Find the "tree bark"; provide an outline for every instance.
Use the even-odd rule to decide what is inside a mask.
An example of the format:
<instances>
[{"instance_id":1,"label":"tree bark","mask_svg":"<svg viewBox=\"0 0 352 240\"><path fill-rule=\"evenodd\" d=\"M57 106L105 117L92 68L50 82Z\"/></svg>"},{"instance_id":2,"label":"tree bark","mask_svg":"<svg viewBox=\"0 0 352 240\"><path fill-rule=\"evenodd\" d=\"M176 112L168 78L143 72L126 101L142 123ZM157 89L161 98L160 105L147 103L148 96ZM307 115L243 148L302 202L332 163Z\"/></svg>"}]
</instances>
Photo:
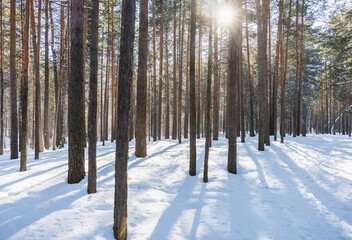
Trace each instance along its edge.
<instances>
[{"instance_id":1,"label":"tree bark","mask_svg":"<svg viewBox=\"0 0 352 240\"><path fill-rule=\"evenodd\" d=\"M156 141L157 139L157 132L158 134L157 127L157 118L156 113L157 115L156 109L157 99L157 95L156 76L156 28L155 9L155 0L152 1L153 23L153 99L152 114L153 134L153 141Z\"/></svg>"},{"instance_id":2,"label":"tree bark","mask_svg":"<svg viewBox=\"0 0 352 240\"><path fill-rule=\"evenodd\" d=\"M280 51L282 44L282 29L283 9L284 4L283 0L280 0L279 5L280 10L279 11L279 15L278 30L276 47L275 58L274 68L273 85L273 91L272 104L271 102L272 108L272 114L274 129L274 139L276 142L277 138L277 109L278 81L279 75L278 77L279 67L279 60L281 52Z\"/></svg>"},{"instance_id":3,"label":"tree bark","mask_svg":"<svg viewBox=\"0 0 352 240\"><path fill-rule=\"evenodd\" d=\"M250 126L250 137L254 137L255 136L254 129L254 106L253 102L254 94L254 90L253 81L251 76L251 72L250 53L249 39L248 20L248 16L249 14L247 6L247 1L245 1L246 15L246 36L247 56L247 63L248 75L249 95L249 114L250 120L249 118Z\"/></svg>"},{"instance_id":4,"label":"tree bark","mask_svg":"<svg viewBox=\"0 0 352 240\"><path fill-rule=\"evenodd\" d=\"M45 0L45 81L44 102L44 145L45 149L49 149L50 147L50 142L49 123L49 45L49 18L48 14L49 10L49 1Z\"/></svg>"},{"instance_id":5,"label":"tree bark","mask_svg":"<svg viewBox=\"0 0 352 240\"><path fill-rule=\"evenodd\" d=\"M96 191L96 173L97 169L96 162L96 154L97 132L97 100L98 78L98 28L99 4L99 0L92 0L92 8L91 15L92 13L91 32L90 59L90 72L89 95L88 123L88 139L89 143L88 154L88 188L87 190L88 194L95 193Z\"/></svg>"},{"instance_id":6,"label":"tree bark","mask_svg":"<svg viewBox=\"0 0 352 240\"><path fill-rule=\"evenodd\" d=\"M214 25L214 78L213 99L213 140L218 140L219 136L219 109L220 89L220 84L218 56L218 31L217 22L215 18ZM217 0L214 0L214 4L216 7L217 3Z\"/></svg>"},{"instance_id":7,"label":"tree bark","mask_svg":"<svg viewBox=\"0 0 352 240\"><path fill-rule=\"evenodd\" d=\"M85 174L84 161L84 137L85 139L84 119L83 78L83 4L83 0L71 0L71 15L72 13L71 22L71 61L70 59L71 67L75 71L70 71L70 77L68 83L68 130L69 144L68 149L69 155L68 183L78 183L83 179Z\"/></svg>"},{"instance_id":8,"label":"tree bark","mask_svg":"<svg viewBox=\"0 0 352 240\"><path fill-rule=\"evenodd\" d=\"M120 50L120 58L118 96L118 119L116 148L119 151L116 151L115 174L115 191L114 214L114 227L113 227L115 239L127 239L127 195L128 191L127 178L128 150L129 145L128 132L128 122L130 107L133 60L133 51L135 28L135 16L136 4L135 0L123 0L122 5L121 35Z\"/></svg>"},{"instance_id":9,"label":"tree bark","mask_svg":"<svg viewBox=\"0 0 352 240\"><path fill-rule=\"evenodd\" d=\"M196 149L196 109L195 86L195 46L196 24L196 0L191 0L191 16L190 43L189 41L190 47L190 52L189 73L190 87L189 91L190 95L190 102L189 106L190 118L190 163L189 174L192 176L196 175L196 156L197 158Z\"/></svg>"},{"instance_id":10,"label":"tree bark","mask_svg":"<svg viewBox=\"0 0 352 240\"><path fill-rule=\"evenodd\" d=\"M10 5L10 65L11 99L11 143L10 141L11 154L10 159L18 159L18 129L17 106L17 92L16 88L17 84L16 63L16 10L15 12L16 6L16 0L11 0Z\"/></svg>"},{"instance_id":11,"label":"tree bark","mask_svg":"<svg viewBox=\"0 0 352 240\"><path fill-rule=\"evenodd\" d=\"M207 85L206 90L206 109L205 122L206 120L205 131L206 134L205 143L204 168L203 177L203 182L208 182L208 169L209 151L211 139L211 104L212 100L211 95L212 73L213 75L212 69L213 57L212 52L213 38L212 40L213 30L213 22L209 20L209 32L208 63ZM211 9L213 7L212 3L211 5ZM213 17L213 15L211 12L211 16Z\"/></svg>"},{"instance_id":12,"label":"tree bark","mask_svg":"<svg viewBox=\"0 0 352 240\"><path fill-rule=\"evenodd\" d=\"M28 75L29 53L28 41L29 39L29 28L30 0L26 0L25 5L24 33L23 38L23 44L22 48L24 53L22 61L22 66L21 89L21 112L22 118L21 129L22 127L21 134L21 154L20 171L26 171L27 159L27 143L28 121Z\"/></svg>"},{"instance_id":13,"label":"tree bark","mask_svg":"<svg viewBox=\"0 0 352 240\"><path fill-rule=\"evenodd\" d=\"M170 108L169 91L170 87L169 74L169 61L168 36L168 25L167 23L165 30L166 36L165 43L166 61L166 81L165 100L165 139L169 139L170 137Z\"/></svg>"},{"instance_id":14,"label":"tree bark","mask_svg":"<svg viewBox=\"0 0 352 240\"><path fill-rule=\"evenodd\" d=\"M197 136L198 140L200 138L201 128L201 87L201 59L202 33L202 23L200 18L199 23L199 35L198 39L199 43L198 48L198 79L197 98ZM200 11L200 16L202 16L201 13Z\"/></svg>"},{"instance_id":15,"label":"tree bark","mask_svg":"<svg viewBox=\"0 0 352 240\"><path fill-rule=\"evenodd\" d=\"M135 155L138 157L147 157L146 138L146 107L147 93L146 89L147 85L147 69L148 47L148 0L140 0L139 31L138 67L137 88L137 101L136 124L136 151Z\"/></svg>"},{"instance_id":16,"label":"tree bark","mask_svg":"<svg viewBox=\"0 0 352 240\"><path fill-rule=\"evenodd\" d=\"M160 141L161 137L162 121L161 123L162 115L162 96L163 76L163 27L164 17L163 19L164 11L164 2L165 1L161 0L161 7L160 26L160 43L159 47L160 49L160 53L159 64L160 62L159 69L159 98L158 103L159 107L158 116L158 138Z\"/></svg>"},{"instance_id":17,"label":"tree bark","mask_svg":"<svg viewBox=\"0 0 352 240\"><path fill-rule=\"evenodd\" d=\"M176 44L176 31L177 27L176 14L176 1L178 0L174 0L174 5L173 24L173 112L172 131L172 138L174 141L177 137L177 63Z\"/></svg>"},{"instance_id":18,"label":"tree bark","mask_svg":"<svg viewBox=\"0 0 352 240\"><path fill-rule=\"evenodd\" d=\"M182 9L182 18L181 29L179 38L180 42L180 46L179 63L179 71L178 94L178 136L179 142L180 144L182 140L181 139L182 125L181 121L182 117L182 87L183 67L183 51L184 33L185 13L185 0L183 0L182 8L181 6L180 9L180 14Z\"/></svg>"},{"instance_id":19,"label":"tree bark","mask_svg":"<svg viewBox=\"0 0 352 240\"><path fill-rule=\"evenodd\" d=\"M239 53L240 29L239 25L241 22L239 16L235 16L234 22L230 25L229 38L229 65L228 75L229 73L228 82L228 102L233 104L227 104L228 109L227 112L228 116L227 120L228 132L228 156L227 169L229 173L237 174L237 163L236 159L237 151L237 120L235 112L237 108L236 104L238 96L237 94L237 83L239 80L240 75L239 66ZM233 9L240 9L242 1L238 0L232 0Z\"/></svg>"},{"instance_id":20,"label":"tree bark","mask_svg":"<svg viewBox=\"0 0 352 240\"><path fill-rule=\"evenodd\" d=\"M0 12L0 89L1 87L0 94L0 143L0 155L3 155L4 139L4 78L3 73L4 67L3 60L4 56L3 39L4 41L3 32L3 14L1 10ZM0 0L0 9L3 9L3 4L2 0Z\"/></svg>"}]
</instances>

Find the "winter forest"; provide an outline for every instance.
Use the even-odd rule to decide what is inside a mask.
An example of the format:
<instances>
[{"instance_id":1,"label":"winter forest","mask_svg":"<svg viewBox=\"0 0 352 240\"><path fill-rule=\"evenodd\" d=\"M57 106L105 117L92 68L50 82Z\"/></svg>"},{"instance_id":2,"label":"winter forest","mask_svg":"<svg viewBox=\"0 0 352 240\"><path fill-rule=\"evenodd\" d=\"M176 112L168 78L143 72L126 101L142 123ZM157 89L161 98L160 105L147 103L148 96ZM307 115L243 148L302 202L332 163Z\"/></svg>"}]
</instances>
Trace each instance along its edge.
<instances>
[{"instance_id":1,"label":"winter forest","mask_svg":"<svg viewBox=\"0 0 352 240\"><path fill-rule=\"evenodd\" d=\"M262 239L352 239L352 4L349 0L45 0L0 0L0 239L97 239L205 240Z\"/></svg>"}]
</instances>

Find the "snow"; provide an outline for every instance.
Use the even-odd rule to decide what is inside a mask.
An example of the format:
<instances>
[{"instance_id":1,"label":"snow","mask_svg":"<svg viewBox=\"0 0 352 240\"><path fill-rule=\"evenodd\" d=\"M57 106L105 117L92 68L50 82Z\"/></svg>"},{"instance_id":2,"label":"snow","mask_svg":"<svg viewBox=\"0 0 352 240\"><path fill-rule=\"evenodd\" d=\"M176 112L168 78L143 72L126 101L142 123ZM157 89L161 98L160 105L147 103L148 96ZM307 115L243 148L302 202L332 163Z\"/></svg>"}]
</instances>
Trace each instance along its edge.
<instances>
[{"instance_id":1,"label":"snow","mask_svg":"<svg viewBox=\"0 0 352 240\"><path fill-rule=\"evenodd\" d=\"M166 140L148 143L148 158L138 158L134 157L134 141L130 145L130 156L128 170L129 193L128 204L128 239L168 239L328 239L352 239L352 140L346 136L309 135L305 138L301 137L287 137L284 144L272 141L270 146L263 152L257 151L257 138L246 138L246 143L238 143L238 175L227 173L227 140L223 138L214 142L210 151L209 168L209 181L206 185L202 181L203 174L204 140L197 140L197 176L193 177L188 176L189 152L189 141L184 139L181 145L178 141ZM0 239L112 239L114 182L114 171L115 143L107 143L103 147L99 142L97 151L98 167L98 193L91 195L86 194L87 176L81 183L72 185L67 184L67 148L40 153L40 160L35 160L32 150L28 156L28 167L26 172L19 172L19 160L9 160L9 152L0 157Z\"/></svg>"}]
</instances>

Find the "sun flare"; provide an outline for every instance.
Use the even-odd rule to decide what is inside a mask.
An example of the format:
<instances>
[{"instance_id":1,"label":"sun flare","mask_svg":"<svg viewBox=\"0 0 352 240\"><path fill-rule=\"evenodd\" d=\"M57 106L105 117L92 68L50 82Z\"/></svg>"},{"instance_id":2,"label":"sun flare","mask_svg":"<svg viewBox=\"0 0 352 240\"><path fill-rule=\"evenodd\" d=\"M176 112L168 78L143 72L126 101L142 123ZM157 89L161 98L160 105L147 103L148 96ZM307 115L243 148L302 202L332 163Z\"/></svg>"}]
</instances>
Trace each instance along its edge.
<instances>
[{"instance_id":1,"label":"sun flare","mask_svg":"<svg viewBox=\"0 0 352 240\"><path fill-rule=\"evenodd\" d=\"M217 20L220 25L229 25L234 19L234 13L231 7L223 7L219 9L218 8L217 15Z\"/></svg>"}]
</instances>

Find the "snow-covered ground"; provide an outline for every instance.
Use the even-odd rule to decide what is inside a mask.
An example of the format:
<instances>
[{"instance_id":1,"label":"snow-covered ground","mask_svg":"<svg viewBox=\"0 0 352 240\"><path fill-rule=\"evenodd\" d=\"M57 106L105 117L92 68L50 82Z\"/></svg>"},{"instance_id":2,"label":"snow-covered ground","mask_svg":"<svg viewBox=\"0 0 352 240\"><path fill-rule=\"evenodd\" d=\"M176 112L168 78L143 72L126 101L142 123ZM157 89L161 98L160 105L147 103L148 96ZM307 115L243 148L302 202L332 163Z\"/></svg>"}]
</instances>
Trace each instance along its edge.
<instances>
[{"instance_id":1,"label":"snow-covered ground","mask_svg":"<svg viewBox=\"0 0 352 240\"><path fill-rule=\"evenodd\" d=\"M304 138L287 138L285 144L275 142L263 152L257 151L257 138L246 138L247 143L238 143L238 175L227 174L227 140L223 138L213 144L210 152L209 167L209 181L206 185L202 181L203 174L204 140L197 140L197 176L191 178L188 174L189 152L189 143L186 139L181 145L176 141L164 140L148 144L148 158L137 158L133 155L135 142L131 142L128 172L129 189L128 208L128 239L170 239L320 239L352 239L352 139L345 136L311 136ZM28 168L27 172L19 172L19 160L9 160L9 152L0 158L0 239L112 239L114 182L114 158L115 144L109 143L103 148L99 142L98 153L98 192L93 195L86 194L87 176L81 183L73 185L67 184L67 149L63 149L41 153L40 160L33 160L33 152L29 153Z\"/></svg>"}]
</instances>

